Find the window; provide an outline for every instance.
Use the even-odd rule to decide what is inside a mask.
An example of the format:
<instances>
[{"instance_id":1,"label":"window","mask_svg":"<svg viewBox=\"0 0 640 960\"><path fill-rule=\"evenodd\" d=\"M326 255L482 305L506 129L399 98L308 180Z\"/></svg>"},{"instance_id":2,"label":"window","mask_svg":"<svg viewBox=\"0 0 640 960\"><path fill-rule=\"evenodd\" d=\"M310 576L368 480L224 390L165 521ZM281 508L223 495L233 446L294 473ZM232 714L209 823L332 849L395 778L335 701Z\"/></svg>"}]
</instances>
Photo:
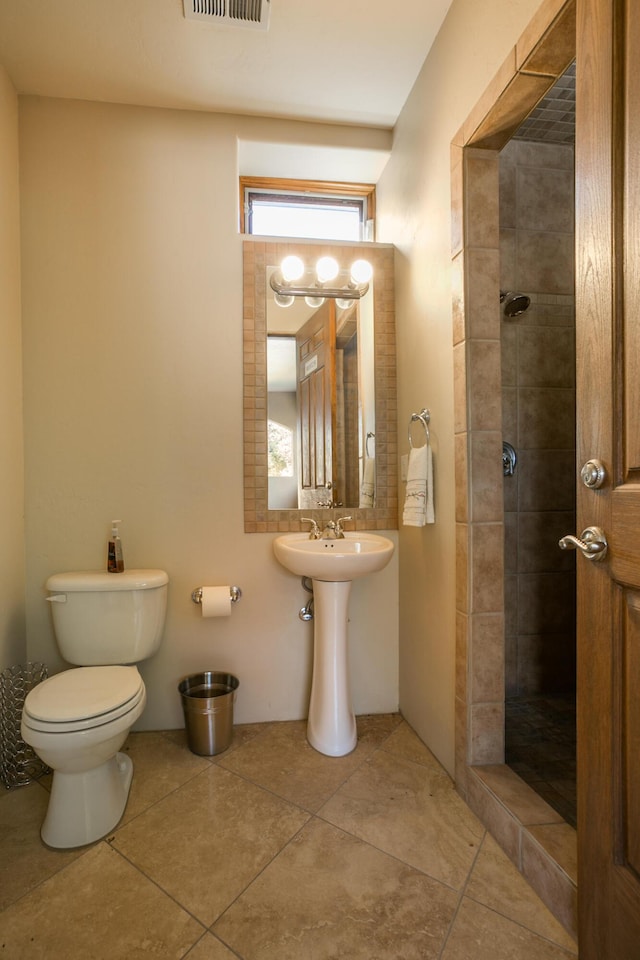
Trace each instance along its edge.
<instances>
[{"instance_id":1,"label":"window","mask_svg":"<svg viewBox=\"0 0 640 960\"><path fill-rule=\"evenodd\" d=\"M241 232L263 236L281 236L327 240L348 240L353 241L372 240L375 202L375 188L371 185L240 177L241 203Z\"/></svg>"},{"instance_id":2,"label":"window","mask_svg":"<svg viewBox=\"0 0 640 960\"><path fill-rule=\"evenodd\" d=\"M294 460L293 455L294 439L293 430L284 425L269 419L267 424L268 442L268 477L294 477Z\"/></svg>"}]
</instances>

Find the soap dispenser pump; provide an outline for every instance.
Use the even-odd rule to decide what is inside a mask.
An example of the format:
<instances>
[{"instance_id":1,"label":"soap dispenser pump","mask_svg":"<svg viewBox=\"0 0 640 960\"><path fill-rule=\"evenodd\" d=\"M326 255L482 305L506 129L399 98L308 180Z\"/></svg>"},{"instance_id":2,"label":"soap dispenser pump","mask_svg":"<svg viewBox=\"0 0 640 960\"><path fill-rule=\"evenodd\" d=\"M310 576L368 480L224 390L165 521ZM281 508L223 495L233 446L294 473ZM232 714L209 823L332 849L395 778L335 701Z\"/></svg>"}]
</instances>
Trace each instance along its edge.
<instances>
[{"instance_id":1,"label":"soap dispenser pump","mask_svg":"<svg viewBox=\"0 0 640 960\"><path fill-rule=\"evenodd\" d=\"M110 538L108 544L108 555L107 570L111 573L117 573L124 572L124 564L121 540L118 533L118 524L123 521L117 520L113 520Z\"/></svg>"}]
</instances>

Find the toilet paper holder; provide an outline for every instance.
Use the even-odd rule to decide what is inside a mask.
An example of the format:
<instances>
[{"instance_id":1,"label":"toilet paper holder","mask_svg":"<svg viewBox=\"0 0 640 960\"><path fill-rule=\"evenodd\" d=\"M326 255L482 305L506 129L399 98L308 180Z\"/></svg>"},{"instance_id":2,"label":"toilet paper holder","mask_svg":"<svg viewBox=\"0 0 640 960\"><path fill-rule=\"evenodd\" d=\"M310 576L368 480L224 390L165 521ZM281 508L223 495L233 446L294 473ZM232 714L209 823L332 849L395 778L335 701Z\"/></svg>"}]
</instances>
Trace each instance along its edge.
<instances>
[{"instance_id":1,"label":"toilet paper holder","mask_svg":"<svg viewBox=\"0 0 640 960\"><path fill-rule=\"evenodd\" d=\"M230 586L230 594L231 602L235 603L239 601L242 595L242 591L239 587L234 585L235 586ZM199 587L192 591L191 598L195 604L202 604L202 594L203 588Z\"/></svg>"}]
</instances>

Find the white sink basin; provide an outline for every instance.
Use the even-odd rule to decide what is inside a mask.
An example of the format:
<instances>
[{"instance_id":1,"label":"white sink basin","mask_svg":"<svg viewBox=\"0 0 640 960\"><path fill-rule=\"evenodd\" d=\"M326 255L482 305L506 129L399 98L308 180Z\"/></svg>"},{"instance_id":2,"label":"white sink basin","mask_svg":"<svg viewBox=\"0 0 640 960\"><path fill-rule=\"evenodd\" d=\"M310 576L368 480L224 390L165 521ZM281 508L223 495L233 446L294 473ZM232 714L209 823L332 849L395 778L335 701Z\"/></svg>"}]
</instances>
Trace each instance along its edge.
<instances>
[{"instance_id":1,"label":"white sink basin","mask_svg":"<svg viewBox=\"0 0 640 960\"><path fill-rule=\"evenodd\" d=\"M274 541L274 550L277 560L292 573L322 581L335 582L350 581L381 570L387 565L394 551L394 543L382 536L366 532L346 532L344 538L333 540L310 540L307 532L280 535Z\"/></svg>"}]
</instances>

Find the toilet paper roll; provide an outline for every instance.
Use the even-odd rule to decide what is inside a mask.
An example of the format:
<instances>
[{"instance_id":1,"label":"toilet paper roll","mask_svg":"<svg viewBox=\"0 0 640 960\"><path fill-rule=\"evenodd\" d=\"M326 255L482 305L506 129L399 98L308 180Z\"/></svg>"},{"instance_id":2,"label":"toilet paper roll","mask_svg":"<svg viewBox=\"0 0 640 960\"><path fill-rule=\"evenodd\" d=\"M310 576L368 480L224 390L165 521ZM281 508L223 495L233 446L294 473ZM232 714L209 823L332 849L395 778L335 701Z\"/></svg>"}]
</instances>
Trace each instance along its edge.
<instances>
[{"instance_id":1,"label":"toilet paper roll","mask_svg":"<svg viewBox=\"0 0 640 960\"><path fill-rule=\"evenodd\" d=\"M232 604L230 586L227 585L223 586L206 586L202 587L201 613L203 618L230 616Z\"/></svg>"}]
</instances>

